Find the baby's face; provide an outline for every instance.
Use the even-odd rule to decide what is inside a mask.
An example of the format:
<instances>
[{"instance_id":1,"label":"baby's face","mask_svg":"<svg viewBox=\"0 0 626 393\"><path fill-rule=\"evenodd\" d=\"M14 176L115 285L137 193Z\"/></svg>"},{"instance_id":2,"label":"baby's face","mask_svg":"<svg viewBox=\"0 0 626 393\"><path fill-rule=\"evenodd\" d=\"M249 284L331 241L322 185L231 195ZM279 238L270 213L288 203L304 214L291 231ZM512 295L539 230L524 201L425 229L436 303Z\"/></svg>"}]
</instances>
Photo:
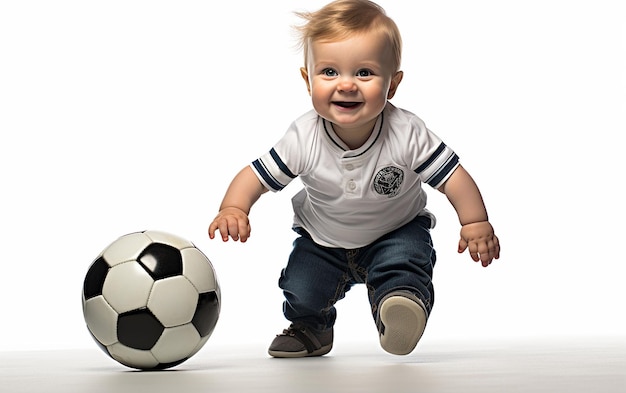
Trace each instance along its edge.
<instances>
[{"instance_id":1,"label":"baby's face","mask_svg":"<svg viewBox=\"0 0 626 393\"><path fill-rule=\"evenodd\" d=\"M401 79L401 73L396 73L391 61L393 54L382 33L369 32L353 36L343 41L329 42L312 42L309 48L307 68L302 70L315 109L320 116L332 122L338 131L367 132L371 131L377 117L385 107L387 100L392 97Z\"/></svg>"}]
</instances>

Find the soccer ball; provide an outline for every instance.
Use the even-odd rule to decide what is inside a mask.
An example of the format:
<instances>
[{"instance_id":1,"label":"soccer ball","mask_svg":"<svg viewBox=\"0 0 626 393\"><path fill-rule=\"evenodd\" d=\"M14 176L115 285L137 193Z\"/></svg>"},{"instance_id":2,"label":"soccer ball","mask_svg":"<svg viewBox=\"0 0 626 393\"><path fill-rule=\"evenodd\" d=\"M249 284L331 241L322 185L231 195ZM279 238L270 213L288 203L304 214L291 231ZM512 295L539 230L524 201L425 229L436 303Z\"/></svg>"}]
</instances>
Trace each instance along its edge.
<instances>
[{"instance_id":1,"label":"soccer ball","mask_svg":"<svg viewBox=\"0 0 626 393\"><path fill-rule=\"evenodd\" d=\"M124 235L116 240L102 251L89 268L84 279L82 302L84 318L89 332L103 351L116 361L128 367L145 370L158 370L173 367L185 361L198 352L208 340L216 325L220 311L220 289L214 269L208 258L189 241L168 233L156 231L145 231Z\"/></svg>"}]
</instances>

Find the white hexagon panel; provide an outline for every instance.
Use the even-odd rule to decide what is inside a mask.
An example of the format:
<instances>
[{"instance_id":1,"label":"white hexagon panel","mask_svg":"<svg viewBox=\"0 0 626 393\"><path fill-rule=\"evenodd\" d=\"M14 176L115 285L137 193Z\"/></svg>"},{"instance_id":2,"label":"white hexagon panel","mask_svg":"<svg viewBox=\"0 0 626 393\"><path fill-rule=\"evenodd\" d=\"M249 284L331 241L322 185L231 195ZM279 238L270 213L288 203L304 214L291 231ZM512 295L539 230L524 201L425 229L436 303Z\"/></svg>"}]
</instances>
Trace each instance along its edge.
<instances>
[{"instance_id":1,"label":"white hexagon panel","mask_svg":"<svg viewBox=\"0 0 626 393\"><path fill-rule=\"evenodd\" d=\"M198 292L186 277L182 276L176 276L155 282L148 303L148 307L160 322L166 327L176 326L188 323L192 320L198 304Z\"/></svg>"},{"instance_id":2,"label":"white hexagon panel","mask_svg":"<svg viewBox=\"0 0 626 393\"><path fill-rule=\"evenodd\" d=\"M153 278L136 262L132 261L116 265L110 269L104 282L102 293L104 297L114 310L121 313L145 307L146 307L149 295L154 284Z\"/></svg>"}]
</instances>

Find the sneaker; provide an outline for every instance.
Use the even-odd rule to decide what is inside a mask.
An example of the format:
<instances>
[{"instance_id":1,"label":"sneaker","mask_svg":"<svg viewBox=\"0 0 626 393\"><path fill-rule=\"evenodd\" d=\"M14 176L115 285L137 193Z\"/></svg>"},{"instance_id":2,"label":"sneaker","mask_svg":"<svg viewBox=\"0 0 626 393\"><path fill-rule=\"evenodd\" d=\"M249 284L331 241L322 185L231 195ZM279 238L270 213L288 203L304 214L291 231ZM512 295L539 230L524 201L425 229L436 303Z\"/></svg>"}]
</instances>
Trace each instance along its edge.
<instances>
[{"instance_id":1,"label":"sneaker","mask_svg":"<svg viewBox=\"0 0 626 393\"><path fill-rule=\"evenodd\" d=\"M424 332L427 320L427 315L423 303L416 297L408 293L402 292L394 292L384 298L380 305L379 312L380 325L379 332L380 343L383 349L391 354L400 355L406 355L413 351Z\"/></svg>"},{"instance_id":2,"label":"sneaker","mask_svg":"<svg viewBox=\"0 0 626 393\"><path fill-rule=\"evenodd\" d=\"M271 356L281 358L293 358L317 356L321 356L327 354L332 349L333 341L333 328L321 332L298 324L291 324L288 329L283 330L282 334L277 335L270 346L268 352Z\"/></svg>"}]
</instances>

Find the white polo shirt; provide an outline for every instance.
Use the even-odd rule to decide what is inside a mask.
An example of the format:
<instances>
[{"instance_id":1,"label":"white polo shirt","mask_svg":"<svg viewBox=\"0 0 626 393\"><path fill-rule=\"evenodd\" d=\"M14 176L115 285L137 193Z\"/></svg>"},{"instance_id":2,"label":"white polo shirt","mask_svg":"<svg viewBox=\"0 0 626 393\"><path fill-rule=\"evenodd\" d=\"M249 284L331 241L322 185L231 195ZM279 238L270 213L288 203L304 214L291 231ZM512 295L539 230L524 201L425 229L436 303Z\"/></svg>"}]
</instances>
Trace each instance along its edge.
<instances>
[{"instance_id":1,"label":"white polo shirt","mask_svg":"<svg viewBox=\"0 0 626 393\"><path fill-rule=\"evenodd\" d=\"M315 242L324 246L351 249L365 246L387 233L409 222L419 215L430 216L434 228L435 218L426 208L426 195L420 184L426 183L435 188L441 186L459 164L458 156L425 126L424 122L412 113L395 107L389 102L378 119L370 138L356 150L349 149L335 133L331 123L323 119L314 111L310 111L294 121L285 134L271 150L252 163L251 167L265 187L272 191L280 191L294 179L299 176L305 188L292 198L294 213L294 226L304 228L312 237Z\"/></svg>"}]
</instances>

